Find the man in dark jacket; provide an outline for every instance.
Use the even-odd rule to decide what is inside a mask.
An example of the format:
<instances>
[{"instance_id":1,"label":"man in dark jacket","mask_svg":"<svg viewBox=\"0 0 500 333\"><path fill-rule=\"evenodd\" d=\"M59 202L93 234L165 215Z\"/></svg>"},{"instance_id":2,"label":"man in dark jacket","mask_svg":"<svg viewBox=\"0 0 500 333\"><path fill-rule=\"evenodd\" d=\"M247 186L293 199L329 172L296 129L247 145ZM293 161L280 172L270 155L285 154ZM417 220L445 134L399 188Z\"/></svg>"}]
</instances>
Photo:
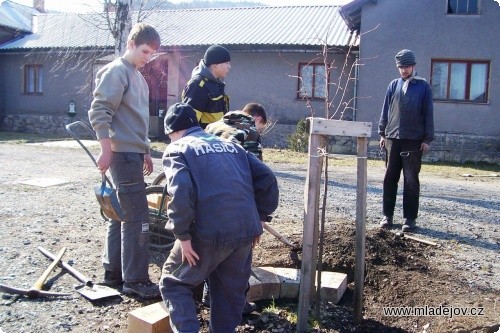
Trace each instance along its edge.
<instances>
[{"instance_id":1,"label":"man in dark jacket","mask_svg":"<svg viewBox=\"0 0 500 333\"><path fill-rule=\"evenodd\" d=\"M401 230L405 232L415 230L418 213L420 187L419 176L421 165L422 154L427 152L430 148L430 143L434 138L433 106L432 89L425 79L415 76L415 54L410 50L404 49L396 54L395 59L401 77L392 81L389 85L386 94L379 123L380 147L386 149L387 157L387 167L383 185L383 211L384 217L379 226L385 228L392 227L398 184L402 169L404 178L403 199L403 216L405 220Z\"/></svg>"},{"instance_id":2,"label":"man in dark jacket","mask_svg":"<svg viewBox=\"0 0 500 333\"><path fill-rule=\"evenodd\" d=\"M181 94L181 101L190 105L196 112L198 121L203 129L210 123L220 120L229 110L229 98L225 93L225 84L223 80L231 69L230 60L230 53L225 47L218 45L212 45L206 51L203 58L197 67L193 70L191 78L186 85Z\"/></svg>"},{"instance_id":3,"label":"man in dark jacket","mask_svg":"<svg viewBox=\"0 0 500 333\"><path fill-rule=\"evenodd\" d=\"M210 332L232 333L240 322L246 299L245 294L251 270L252 247L259 239L263 231L261 221L265 221L277 208L279 196L277 181L272 171L252 154L247 152L239 145L204 132L199 125L195 111L186 103L177 103L170 107L165 118L165 133L172 139L163 156L163 164L167 180L168 193L171 198L167 212L169 219L166 227L172 230L177 240L163 268L160 284L161 293L169 311L171 325L176 332L199 332L199 326L192 290L208 277L212 294L211 301Z\"/></svg>"}]
</instances>

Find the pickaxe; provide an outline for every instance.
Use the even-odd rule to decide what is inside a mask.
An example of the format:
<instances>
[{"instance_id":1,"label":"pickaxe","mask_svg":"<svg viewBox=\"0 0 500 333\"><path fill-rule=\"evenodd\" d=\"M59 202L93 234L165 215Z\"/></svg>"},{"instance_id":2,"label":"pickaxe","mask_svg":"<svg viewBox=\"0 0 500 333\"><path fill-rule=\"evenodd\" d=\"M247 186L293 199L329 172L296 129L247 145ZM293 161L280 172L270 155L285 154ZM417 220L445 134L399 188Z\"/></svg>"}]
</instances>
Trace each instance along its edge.
<instances>
[{"instance_id":1,"label":"pickaxe","mask_svg":"<svg viewBox=\"0 0 500 333\"><path fill-rule=\"evenodd\" d=\"M51 272L60 261L66 250L65 246L59 253L56 258L49 266L36 282L33 285L30 289L23 289L11 287L4 285L0 284L0 291L11 294L21 295L25 295L31 298L41 297L56 296L69 296L72 294L44 291L42 289L44 284L47 278Z\"/></svg>"}]
</instances>

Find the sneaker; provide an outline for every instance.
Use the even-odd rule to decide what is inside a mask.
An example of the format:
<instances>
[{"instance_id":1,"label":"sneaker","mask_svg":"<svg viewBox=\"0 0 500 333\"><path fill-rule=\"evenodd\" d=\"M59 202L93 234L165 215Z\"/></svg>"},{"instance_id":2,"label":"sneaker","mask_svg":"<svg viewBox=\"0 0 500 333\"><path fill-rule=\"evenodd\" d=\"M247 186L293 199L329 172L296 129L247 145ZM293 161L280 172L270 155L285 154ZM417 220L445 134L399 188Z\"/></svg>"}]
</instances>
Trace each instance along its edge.
<instances>
[{"instance_id":1,"label":"sneaker","mask_svg":"<svg viewBox=\"0 0 500 333\"><path fill-rule=\"evenodd\" d=\"M247 315L257 310L257 307L255 303L246 301L244 308L242 312L243 315Z\"/></svg>"},{"instance_id":2,"label":"sneaker","mask_svg":"<svg viewBox=\"0 0 500 333\"><path fill-rule=\"evenodd\" d=\"M108 271L106 270L104 274L104 279L102 283L100 284L113 288L119 288L123 285L123 281L121 277L122 276L116 276L118 275L114 272Z\"/></svg>"},{"instance_id":3,"label":"sneaker","mask_svg":"<svg viewBox=\"0 0 500 333\"><path fill-rule=\"evenodd\" d=\"M393 217L391 216L384 216L381 222L380 223L380 227L383 228L390 228L393 224Z\"/></svg>"},{"instance_id":4,"label":"sneaker","mask_svg":"<svg viewBox=\"0 0 500 333\"><path fill-rule=\"evenodd\" d=\"M145 299L153 298L157 298L162 297L158 285L149 281L145 282L124 282L122 290L123 294L127 294L130 295L134 294L139 296Z\"/></svg>"},{"instance_id":5,"label":"sneaker","mask_svg":"<svg viewBox=\"0 0 500 333\"><path fill-rule=\"evenodd\" d=\"M404 223L402 227L402 232L410 232L416 229L416 219L410 219L406 218Z\"/></svg>"}]
</instances>

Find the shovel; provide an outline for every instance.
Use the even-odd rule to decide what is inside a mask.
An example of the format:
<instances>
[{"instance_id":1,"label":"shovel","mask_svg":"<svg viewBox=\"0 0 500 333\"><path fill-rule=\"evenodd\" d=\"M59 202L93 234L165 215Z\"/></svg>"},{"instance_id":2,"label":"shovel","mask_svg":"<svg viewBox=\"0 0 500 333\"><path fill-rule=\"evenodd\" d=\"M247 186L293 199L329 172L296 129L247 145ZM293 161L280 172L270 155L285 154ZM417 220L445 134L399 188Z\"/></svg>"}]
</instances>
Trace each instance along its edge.
<instances>
[{"instance_id":1,"label":"shovel","mask_svg":"<svg viewBox=\"0 0 500 333\"><path fill-rule=\"evenodd\" d=\"M61 260L60 265L81 282L84 284L75 287L76 291L88 299L92 301L104 298L115 296L119 296L121 294L116 290L106 286L95 284L88 278L74 268L70 265ZM39 251L47 257L52 259L56 256L50 252L42 247L38 247Z\"/></svg>"},{"instance_id":2,"label":"shovel","mask_svg":"<svg viewBox=\"0 0 500 333\"><path fill-rule=\"evenodd\" d=\"M264 229L274 236L283 243L293 248L297 248L297 246L295 245L289 240L265 222L261 222Z\"/></svg>"}]
</instances>

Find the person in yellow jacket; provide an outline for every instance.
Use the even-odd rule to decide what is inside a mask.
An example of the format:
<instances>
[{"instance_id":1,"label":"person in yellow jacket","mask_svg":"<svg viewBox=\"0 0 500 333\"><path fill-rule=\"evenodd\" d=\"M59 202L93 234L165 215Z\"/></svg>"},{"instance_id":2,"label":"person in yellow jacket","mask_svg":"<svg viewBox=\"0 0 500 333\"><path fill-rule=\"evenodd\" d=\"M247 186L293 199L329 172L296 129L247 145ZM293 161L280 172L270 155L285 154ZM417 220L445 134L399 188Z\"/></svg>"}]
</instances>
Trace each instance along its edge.
<instances>
[{"instance_id":1,"label":"person in yellow jacket","mask_svg":"<svg viewBox=\"0 0 500 333\"><path fill-rule=\"evenodd\" d=\"M225 47L218 45L212 45L206 51L203 58L192 72L192 76L184 88L181 95L181 101L188 104L195 110L200 126L204 129L209 124L220 120L229 110L229 98L225 93L225 84L223 80L231 69L230 60L230 53Z\"/></svg>"}]
</instances>

